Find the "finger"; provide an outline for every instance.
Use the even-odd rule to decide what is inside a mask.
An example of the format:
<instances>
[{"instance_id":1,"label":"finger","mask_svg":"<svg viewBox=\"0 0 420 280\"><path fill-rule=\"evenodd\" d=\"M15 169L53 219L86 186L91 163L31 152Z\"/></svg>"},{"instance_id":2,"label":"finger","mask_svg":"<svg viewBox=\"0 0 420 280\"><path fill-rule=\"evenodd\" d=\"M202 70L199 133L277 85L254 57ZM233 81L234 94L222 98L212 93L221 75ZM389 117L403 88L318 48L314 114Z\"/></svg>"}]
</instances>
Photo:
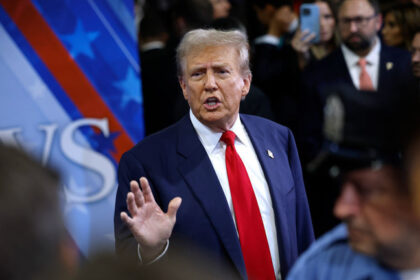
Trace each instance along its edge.
<instances>
[{"instance_id":1,"label":"finger","mask_svg":"<svg viewBox=\"0 0 420 280\"><path fill-rule=\"evenodd\" d=\"M134 195L132 192L129 192L127 195L127 206L129 213L133 216L137 215L138 211L138 208L135 202Z\"/></svg>"},{"instance_id":2,"label":"finger","mask_svg":"<svg viewBox=\"0 0 420 280\"><path fill-rule=\"evenodd\" d=\"M179 197L175 197L177 198L172 199L169 204L168 207L167 215L172 219L176 220L176 214L182 202L182 199Z\"/></svg>"},{"instance_id":3,"label":"finger","mask_svg":"<svg viewBox=\"0 0 420 280\"><path fill-rule=\"evenodd\" d=\"M133 223L132 219L128 216L126 212L121 212L120 215L121 220L126 224L128 225L126 226L132 227Z\"/></svg>"},{"instance_id":4,"label":"finger","mask_svg":"<svg viewBox=\"0 0 420 280\"><path fill-rule=\"evenodd\" d=\"M316 37L316 34L312 33L310 34L305 38L304 39L302 42L306 44L307 44Z\"/></svg>"},{"instance_id":5,"label":"finger","mask_svg":"<svg viewBox=\"0 0 420 280\"><path fill-rule=\"evenodd\" d=\"M145 177L141 177L140 180L141 187L142 189L145 202L150 202L155 203L155 200L149 184L147 179Z\"/></svg>"},{"instance_id":6,"label":"finger","mask_svg":"<svg viewBox=\"0 0 420 280\"><path fill-rule=\"evenodd\" d=\"M306 37L306 36L310 34L310 31L308 29L304 29L306 30L301 31L300 36L301 34L300 38L302 39Z\"/></svg>"},{"instance_id":7,"label":"finger","mask_svg":"<svg viewBox=\"0 0 420 280\"><path fill-rule=\"evenodd\" d=\"M144 203L144 197L142 192L140 189L138 182L137 182L133 180L133 181L130 182L130 185L131 191L134 195L135 202L137 205L137 207L142 207L142 206Z\"/></svg>"}]
</instances>

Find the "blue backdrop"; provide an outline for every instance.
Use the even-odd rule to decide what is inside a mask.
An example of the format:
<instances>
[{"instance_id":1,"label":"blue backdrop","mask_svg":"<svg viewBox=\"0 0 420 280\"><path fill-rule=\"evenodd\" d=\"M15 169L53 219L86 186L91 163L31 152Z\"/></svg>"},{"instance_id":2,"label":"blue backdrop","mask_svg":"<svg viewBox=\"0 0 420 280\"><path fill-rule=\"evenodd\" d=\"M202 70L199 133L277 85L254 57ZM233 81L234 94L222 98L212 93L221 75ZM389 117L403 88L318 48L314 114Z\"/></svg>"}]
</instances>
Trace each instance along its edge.
<instances>
[{"instance_id":1,"label":"blue backdrop","mask_svg":"<svg viewBox=\"0 0 420 280\"><path fill-rule=\"evenodd\" d=\"M114 244L113 217L116 187L116 170L121 154L144 137L142 100L137 47L137 40L134 23L134 0L0 0L0 141L20 146L39 158L42 162L59 170L62 174L63 212L70 233L83 255L88 256L100 249L112 249Z\"/></svg>"}]
</instances>

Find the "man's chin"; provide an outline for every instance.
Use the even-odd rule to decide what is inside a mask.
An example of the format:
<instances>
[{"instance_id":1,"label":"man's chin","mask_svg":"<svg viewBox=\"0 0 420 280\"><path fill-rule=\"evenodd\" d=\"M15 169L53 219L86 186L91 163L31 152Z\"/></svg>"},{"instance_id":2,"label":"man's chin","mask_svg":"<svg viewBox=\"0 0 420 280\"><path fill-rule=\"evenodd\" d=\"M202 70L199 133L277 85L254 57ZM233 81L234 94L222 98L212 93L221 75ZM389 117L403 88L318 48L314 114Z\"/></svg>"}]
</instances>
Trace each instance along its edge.
<instances>
[{"instance_id":1,"label":"man's chin","mask_svg":"<svg viewBox=\"0 0 420 280\"><path fill-rule=\"evenodd\" d=\"M367 255L373 255L374 251L373 246L374 248L374 241L373 241L371 236L365 231L357 229L349 229L348 232L348 237L350 246L354 249L354 250Z\"/></svg>"},{"instance_id":2,"label":"man's chin","mask_svg":"<svg viewBox=\"0 0 420 280\"><path fill-rule=\"evenodd\" d=\"M359 41L361 42L346 42L344 43L348 48L354 52L364 51L368 49L369 48L369 44L363 41Z\"/></svg>"},{"instance_id":3,"label":"man's chin","mask_svg":"<svg viewBox=\"0 0 420 280\"><path fill-rule=\"evenodd\" d=\"M357 242L349 241L349 243L351 247L353 250L365 255L372 256L376 255L374 253L373 247L369 244L365 242Z\"/></svg>"}]
</instances>

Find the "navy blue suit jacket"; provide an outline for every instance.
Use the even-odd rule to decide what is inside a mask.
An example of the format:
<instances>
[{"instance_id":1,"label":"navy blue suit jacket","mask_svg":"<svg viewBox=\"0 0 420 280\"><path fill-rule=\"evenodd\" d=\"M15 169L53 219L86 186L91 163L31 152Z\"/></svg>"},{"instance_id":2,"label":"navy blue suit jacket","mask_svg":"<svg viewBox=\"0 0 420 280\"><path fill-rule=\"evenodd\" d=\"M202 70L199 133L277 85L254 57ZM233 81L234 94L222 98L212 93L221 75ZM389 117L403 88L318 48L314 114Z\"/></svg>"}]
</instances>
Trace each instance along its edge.
<instances>
[{"instance_id":1,"label":"navy blue suit jacket","mask_svg":"<svg viewBox=\"0 0 420 280\"><path fill-rule=\"evenodd\" d=\"M323 138L322 132L323 118L323 111L325 104L327 94L342 91L353 92L355 99L360 98L353 103L367 104L367 111L357 111L362 107L357 107L352 105L345 108L347 116L353 116L365 114L363 122L365 127L370 127L367 122L376 116L366 116L369 111L369 106L371 112L376 109L383 113L383 119L378 119L379 125L384 122L391 128L390 122L398 122L397 118L405 108L414 98L414 78L411 71L411 60L409 52L398 48L394 48L381 44L378 87L375 92L362 92L357 90L353 83L342 52L340 47L325 58L312 65L304 72L301 89L302 105L300 119L300 128L298 134L298 139L299 147L304 163L313 158L321 149ZM366 131L358 133L363 135ZM379 134L377 138L384 138L384 136L380 137ZM372 125L376 127L378 123Z\"/></svg>"},{"instance_id":2,"label":"navy blue suit jacket","mask_svg":"<svg viewBox=\"0 0 420 280\"><path fill-rule=\"evenodd\" d=\"M117 252L129 252L135 257L137 245L129 230L121 221L119 213L126 210L126 196L129 189L129 181L145 176L149 181L157 202L165 212L169 201L177 196L182 197L182 203L178 213L169 249L176 247L177 238L185 240L200 248L213 257L221 266L226 265L234 269L239 277L246 279L246 271L238 237L226 199L210 160L195 131L188 115L174 125L145 139L123 155L120 162L118 174L119 180L115 212L115 232ZM263 118L241 114L241 120L252 142L270 189L275 215L282 276L285 276L296 259L313 241L313 230L297 151L292 133L286 128ZM273 151L274 158L268 157L267 150ZM216 266L211 270L217 270Z\"/></svg>"}]
</instances>

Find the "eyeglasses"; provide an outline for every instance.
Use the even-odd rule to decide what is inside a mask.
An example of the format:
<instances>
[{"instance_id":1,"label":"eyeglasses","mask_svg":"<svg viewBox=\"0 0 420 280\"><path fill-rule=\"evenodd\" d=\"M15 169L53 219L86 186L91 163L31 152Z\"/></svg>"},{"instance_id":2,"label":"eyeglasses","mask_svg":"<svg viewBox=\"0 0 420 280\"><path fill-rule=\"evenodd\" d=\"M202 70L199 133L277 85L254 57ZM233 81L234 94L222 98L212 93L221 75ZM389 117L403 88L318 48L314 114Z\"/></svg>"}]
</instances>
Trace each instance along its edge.
<instances>
[{"instance_id":1,"label":"eyeglasses","mask_svg":"<svg viewBox=\"0 0 420 280\"><path fill-rule=\"evenodd\" d=\"M339 23L344 27L349 27L353 21L355 23L357 27L366 27L370 20L374 19L377 15L378 14L373 14L375 15L364 17L361 16L349 18L343 18L339 19Z\"/></svg>"}]
</instances>

